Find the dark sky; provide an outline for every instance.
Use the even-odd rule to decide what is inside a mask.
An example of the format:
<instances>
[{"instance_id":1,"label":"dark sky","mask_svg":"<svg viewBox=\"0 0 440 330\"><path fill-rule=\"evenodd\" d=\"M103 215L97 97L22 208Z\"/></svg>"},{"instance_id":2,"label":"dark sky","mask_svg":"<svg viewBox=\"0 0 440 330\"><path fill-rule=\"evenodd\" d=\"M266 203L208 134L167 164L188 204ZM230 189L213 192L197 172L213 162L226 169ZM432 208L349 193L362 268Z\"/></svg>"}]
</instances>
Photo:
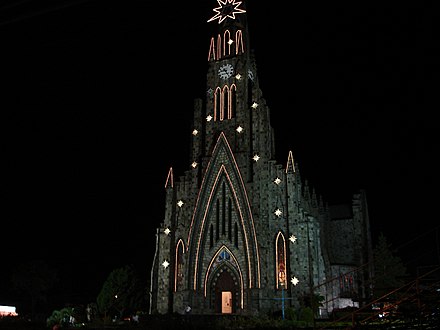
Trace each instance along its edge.
<instances>
[{"instance_id":1,"label":"dark sky","mask_svg":"<svg viewBox=\"0 0 440 330\"><path fill-rule=\"evenodd\" d=\"M204 96L209 35L207 21L218 2L212 0L184 1L50 1L45 5L30 1L5 1L0 7L0 36L2 53L1 176L1 219L2 245L11 249L1 268L2 280L16 262L42 258L59 268L63 280L66 299L95 299L109 271L131 262L148 277L153 256L154 234L164 215L164 184L169 167L173 166L177 176L190 167L189 146L194 98ZM284 164L291 149L303 175L328 202L350 202L352 194L361 188L366 190L374 240L381 231L395 247L406 246L401 252L428 253L438 262L435 244L436 221L434 175L438 168L434 155L439 66L438 13L430 2L400 2L398 7L380 1L358 2L348 1L316 3L247 1L252 46L255 50L261 89L269 107L277 141L277 159Z\"/></svg>"}]
</instances>

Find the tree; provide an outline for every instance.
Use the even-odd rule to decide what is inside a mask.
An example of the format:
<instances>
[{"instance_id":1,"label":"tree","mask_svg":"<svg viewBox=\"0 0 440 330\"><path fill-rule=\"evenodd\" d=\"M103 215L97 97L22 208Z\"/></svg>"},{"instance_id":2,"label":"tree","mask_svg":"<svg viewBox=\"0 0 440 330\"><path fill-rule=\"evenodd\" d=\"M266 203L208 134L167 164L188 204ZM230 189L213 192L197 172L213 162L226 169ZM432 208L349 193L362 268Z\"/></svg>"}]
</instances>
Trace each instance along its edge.
<instances>
[{"instance_id":1,"label":"tree","mask_svg":"<svg viewBox=\"0 0 440 330\"><path fill-rule=\"evenodd\" d=\"M378 242L373 251L374 261L374 266L373 293L375 298L378 298L404 285L405 283L405 277L407 276L406 269L399 257L393 254L391 247L383 233L379 234Z\"/></svg>"},{"instance_id":2,"label":"tree","mask_svg":"<svg viewBox=\"0 0 440 330\"><path fill-rule=\"evenodd\" d=\"M36 310L37 303L46 303L48 291L53 288L58 281L58 275L55 269L52 269L44 260L32 260L18 265L13 271L11 280L13 289L19 294L27 298L31 307L31 318L34 319Z\"/></svg>"},{"instance_id":3,"label":"tree","mask_svg":"<svg viewBox=\"0 0 440 330\"><path fill-rule=\"evenodd\" d=\"M133 267L128 265L112 271L104 283L102 288L97 298L97 303L99 312L104 314L105 319L109 316L116 316L120 319L131 314L144 307L146 300L146 287L140 279L139 275Z\"/></svg>"}]
</instances>

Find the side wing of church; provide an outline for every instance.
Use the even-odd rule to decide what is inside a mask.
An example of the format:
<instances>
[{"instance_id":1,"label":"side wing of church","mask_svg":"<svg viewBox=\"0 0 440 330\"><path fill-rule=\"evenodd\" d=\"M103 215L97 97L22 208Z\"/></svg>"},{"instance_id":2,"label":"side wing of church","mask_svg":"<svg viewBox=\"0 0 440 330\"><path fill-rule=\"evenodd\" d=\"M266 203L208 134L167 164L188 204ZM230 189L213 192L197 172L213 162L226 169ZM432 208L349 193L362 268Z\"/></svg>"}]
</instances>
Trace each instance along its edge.
<instances>
[{"instance_id":1,"label":"side wing of church","mask_svg":"<svg viewBox=\"0 0 440 330\"><path fill-rule=\"evenodd\" d=\"M214 15L206 21L217 30L209 41L207 56L208 63L206 99L195 99L190 161L190 167L178 178L170 167L166 181L165 217L156 232L156 247L151 273L150 314L182 313L188 305L194 314L244 314L255 315L280 310L280 298L285 298L285 305L299 309L311 296L321 296L325 299L319 314L325 315L335 308L360 305L369 295L364 288L372 272L367 265L371 257L371 244L368 213L365 193L361 191L353 196L352 204L339 207L330 206L301 178L298 165L290 151L283 165L275 161L275 144L274 131L270 122L270 111L260 90L255 59L249 45L247 17L244 1L227 0L215 2Z\"/></svg>"}]
</instances>

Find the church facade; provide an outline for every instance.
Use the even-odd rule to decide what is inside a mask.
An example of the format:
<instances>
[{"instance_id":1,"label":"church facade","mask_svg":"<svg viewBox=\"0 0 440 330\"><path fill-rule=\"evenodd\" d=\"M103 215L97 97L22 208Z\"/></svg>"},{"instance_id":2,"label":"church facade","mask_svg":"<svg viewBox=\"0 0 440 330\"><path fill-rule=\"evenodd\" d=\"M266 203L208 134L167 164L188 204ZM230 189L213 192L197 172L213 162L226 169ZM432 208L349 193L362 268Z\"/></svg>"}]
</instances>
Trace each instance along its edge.
<instances>
[{"instance_id":1,"label":"church facade","mask_svg":"<svg viewBox=\"0 0 440 330\"><path fill-rule=\"evenodd\" d=\"M281 302L288 307L299 308L316 295L324 298L319 315L324 315L336 308L360 305L368 296L368 281L370 277L371 245L367 203L364 191L354 194L351 205L329 206L300 175L299 167L290 151L282 165L275 160L275 134L270 122L270 111L260 90L254 55L250 48L245 1L219 0L206 24L214 25L216 31L209 41L207 49L208 69L207 73L206 99L195 99L189 170L177 177L170 167L166 180L165 214L156 234L156 247L151 273L150 314L182 313L188 305L194 314L244 314L255 315L280 310Z\"/></svg>"}]
</instances>

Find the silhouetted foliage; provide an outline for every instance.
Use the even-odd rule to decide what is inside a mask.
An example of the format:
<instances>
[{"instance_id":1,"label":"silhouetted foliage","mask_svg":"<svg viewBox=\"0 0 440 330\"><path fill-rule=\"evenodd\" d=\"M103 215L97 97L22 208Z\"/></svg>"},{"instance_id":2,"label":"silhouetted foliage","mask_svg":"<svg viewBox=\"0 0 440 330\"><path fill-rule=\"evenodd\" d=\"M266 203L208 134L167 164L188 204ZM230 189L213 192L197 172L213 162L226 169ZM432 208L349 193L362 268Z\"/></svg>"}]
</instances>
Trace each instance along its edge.
<instances>
[{"instance_id":1,"label":"silhouetted foliage","mask_svg":"<svg viewBox=\"0 0 440 330\"><path fill-rule=\"evenodd\" d=\"M126 266L114 270L110 273L103 286L97 298L97 304L100 313L104 314L104 317L111 316L121 319L125 316L128 316L145 307L146 299L146 289L138 274L132 266Z\"/></svg>"},{"instance_id":2,"label":"silhouetted foliage","mask_svg":"<svg viewBox=\"0 0 440 330\"><path fill-rule=\"evenodd\" d=\"M48 291L54 287L57 283L59 281L57 271L49 266L44 260L34 260L26 262L17 265L13 271L11 281L13 289L19 296L25 297L31 307L31 316L34 320L37 304L42 303L46 303Z\"/></svg>"},{"instance_id":3,"label":"silhouetted foliage","mask_svg":"<svg viewBox=\"0 0 440 330\"><path fill-rule=\"evenodd\" d=\"M391 244L388 243L383 233L381 233L378 238L378 242L373 251L374 257L374 284L373 293L375 298L378 298L400 287L405 284L405 277L407 276L407 272L406 268L399 257L394 254L391 248Z\"/></svg>"}]
</instances>

